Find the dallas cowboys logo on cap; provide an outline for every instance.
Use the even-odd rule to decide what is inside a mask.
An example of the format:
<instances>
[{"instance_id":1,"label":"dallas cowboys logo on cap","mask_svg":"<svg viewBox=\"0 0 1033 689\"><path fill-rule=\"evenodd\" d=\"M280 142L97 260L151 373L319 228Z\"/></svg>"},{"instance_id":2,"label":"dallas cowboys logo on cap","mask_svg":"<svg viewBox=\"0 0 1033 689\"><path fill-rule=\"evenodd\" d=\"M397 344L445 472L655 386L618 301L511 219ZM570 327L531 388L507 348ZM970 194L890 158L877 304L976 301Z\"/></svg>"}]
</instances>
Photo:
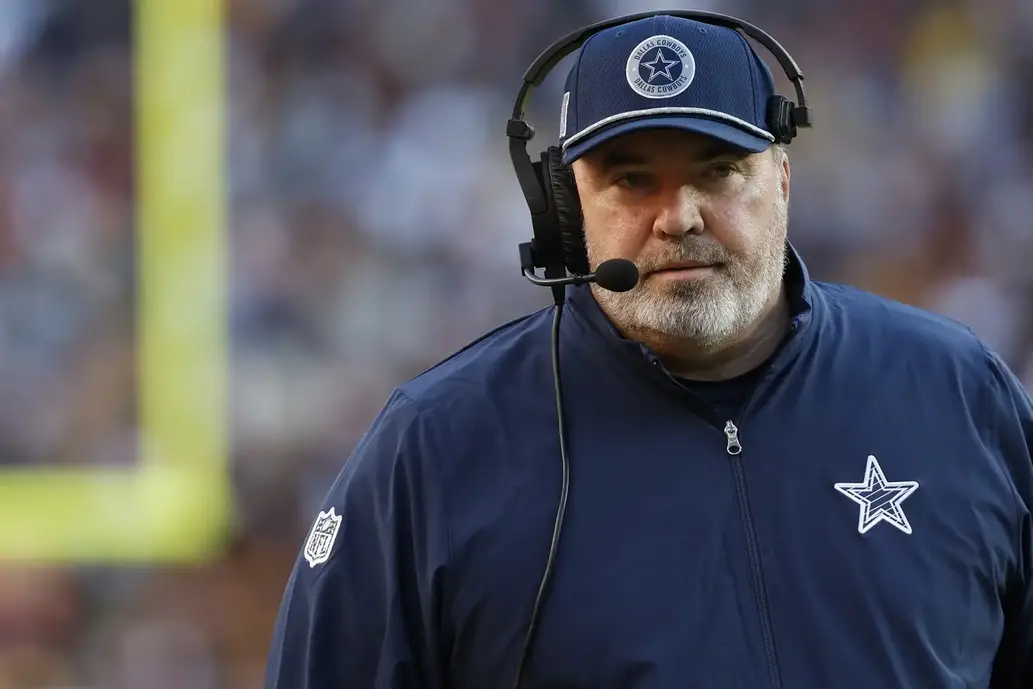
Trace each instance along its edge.
<instances>
[{"instance_id":1,"label":"dallas cowboys logo on cap","mask_svg":"<svg viewBox=\"0 0 1033 689\"><path fill-rule=\"evenodd\" d=\"M611 138L653 127L673 128L717 138L749 152L765 151L776 138L767 128L767 102L775 92L772 74L744 37L733 29L666 15L658 15L611 27L592 36L582 45L567 77L561 109L559 137L565 163L570 163Z\"/></svg>"},{"instance_id":2,"label":"dallas cowboys logo on cap","mask_svg":"<svg viewBox=\"0 0 1033 689\"><path fill-rule=\"evenodd\" d=\"M640 95L650 99L668 98L682 92L691 84L695 74L695 62L691 52L681 41L667 35L659 35L643 40L632 52L627 61L626 74L629 85Z\"/></svg>"}]
</instances>

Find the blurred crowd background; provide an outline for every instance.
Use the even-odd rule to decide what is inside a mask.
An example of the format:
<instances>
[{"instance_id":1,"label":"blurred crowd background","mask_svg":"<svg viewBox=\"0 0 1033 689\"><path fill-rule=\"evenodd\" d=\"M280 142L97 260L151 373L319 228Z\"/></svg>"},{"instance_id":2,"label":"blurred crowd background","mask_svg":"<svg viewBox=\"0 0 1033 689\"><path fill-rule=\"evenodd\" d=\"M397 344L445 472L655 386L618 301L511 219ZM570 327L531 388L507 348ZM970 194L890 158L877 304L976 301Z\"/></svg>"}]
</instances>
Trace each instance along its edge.
<instances>
[{"instance_id":1,"label":"blurred crowd background","mask_svg":"<svg viewBox=\"0 0 1033 689\"><path fill-rule=\"evenodd\" d=\"M260 686L269 632L287 574L322 495L392 387L498 323L547 303L549 295L519 278L516 245L530 236L530 225L508 158L502 129L525 67L555 38L590 21L659 6L639 0L231 0L228 13L232 461L239 520L224 557L204 566L175 568L42 568L0 564L0 689L255 689ZM793 53L805 73L818 124L790 147L794 178L790 233L817 278L843 281L946 314L972 326L1033 386L1033 2L1021 0L705 0L670 7L726 11L761 25ZM0 8L0 465L120 463L134 452L134 177L131 13L128 0L3 0ZM563 67L534 96L530 113L541 148L556 138Z\"/></svg>"}]
</instances>

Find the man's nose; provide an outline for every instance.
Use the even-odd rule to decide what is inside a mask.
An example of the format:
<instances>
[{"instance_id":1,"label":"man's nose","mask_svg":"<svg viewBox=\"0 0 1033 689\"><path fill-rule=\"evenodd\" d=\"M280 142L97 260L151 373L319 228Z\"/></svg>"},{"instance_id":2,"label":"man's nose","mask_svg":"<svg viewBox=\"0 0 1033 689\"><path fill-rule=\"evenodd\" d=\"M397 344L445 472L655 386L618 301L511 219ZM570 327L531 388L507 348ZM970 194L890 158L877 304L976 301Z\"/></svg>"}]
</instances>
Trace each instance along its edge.
<instances>
[{"instance_id":1,"label":"man's nose","mask_svg":"<svg viewBox=\"0 0 1033 689\"><path fill-rule=\"evenodd\" d=\"M658 213L654 226L654 234L661 238L668 237L679 237L689 234L702 234L704 230L704 224L700 210L702 205L698 192L689 186L683 186L675 190L664 200L662 210Z\"/></svg>"}]
</instances>

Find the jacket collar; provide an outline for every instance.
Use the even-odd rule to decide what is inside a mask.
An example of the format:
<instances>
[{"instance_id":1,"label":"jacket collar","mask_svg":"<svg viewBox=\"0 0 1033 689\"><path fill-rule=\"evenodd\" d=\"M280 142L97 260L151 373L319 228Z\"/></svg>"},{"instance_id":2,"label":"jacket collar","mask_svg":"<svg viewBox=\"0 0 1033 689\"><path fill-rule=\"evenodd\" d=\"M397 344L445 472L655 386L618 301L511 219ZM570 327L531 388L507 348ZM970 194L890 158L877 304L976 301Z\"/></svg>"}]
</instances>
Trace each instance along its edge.
<instances>
[{"instance_id":1,"label":"jacket collar","mask_svg":"<svg viewBox=\"0 0 1033 689\"><path fill-rule=\"evenodd\" d=\"M566 288L566 305L573 318L586 332L588 343L593 344L601 340L608 351L636 366L644 364L652 371L659 358L647 345L625 338L615 327L597 303L588 284ZM792 244L787 242L787 254L788 264L784 274L784 284L789 301L792 318L791 332L773 362L776 367L786 364L806 341L811 338L818 305L820 299L802 257Z\"/></svg>"}]
</instances>

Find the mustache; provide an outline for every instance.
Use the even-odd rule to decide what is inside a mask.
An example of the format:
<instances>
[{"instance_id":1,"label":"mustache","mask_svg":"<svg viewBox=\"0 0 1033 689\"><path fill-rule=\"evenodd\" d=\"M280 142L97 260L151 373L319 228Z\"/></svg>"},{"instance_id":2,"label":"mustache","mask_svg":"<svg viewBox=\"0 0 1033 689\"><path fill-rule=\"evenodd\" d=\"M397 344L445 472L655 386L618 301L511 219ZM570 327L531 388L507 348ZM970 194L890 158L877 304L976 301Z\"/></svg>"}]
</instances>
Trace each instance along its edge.
<instances>
[{"instance_id":1,"label":"mustache","mask_svg":"<svg viewBox=\"0 0 1033 689\"><path fill-rule=\"evenodd\" d=\"M673 263L688 261L713 264L722 263L731 263L734 259L733 255L722 245L707 241L691 240L680 244L661 254L641 258L638 267L643 272L659 270Z\"/></svg>"}]
</instances>

